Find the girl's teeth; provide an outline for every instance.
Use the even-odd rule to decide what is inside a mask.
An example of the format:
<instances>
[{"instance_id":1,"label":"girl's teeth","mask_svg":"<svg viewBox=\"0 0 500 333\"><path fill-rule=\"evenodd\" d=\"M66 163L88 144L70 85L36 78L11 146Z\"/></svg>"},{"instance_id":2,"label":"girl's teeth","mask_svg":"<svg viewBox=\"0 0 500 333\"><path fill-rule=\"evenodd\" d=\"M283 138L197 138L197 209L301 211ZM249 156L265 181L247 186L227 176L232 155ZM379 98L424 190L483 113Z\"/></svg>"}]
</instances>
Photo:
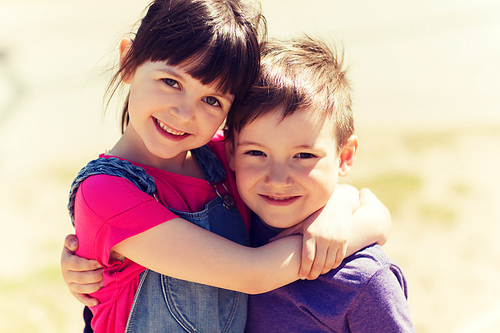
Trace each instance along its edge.
<instances>
[{"instance_id":1,"label":"girl's teeth","mask_svg":"<svg viewBox=\"0 0 500 333\"><path fill-rule=\"evenodd\" d=\"M176 131L169 128L163 123L161 121L157 120L157 123L160 127L162 129L168 133L174 135L180 136L185 134L185 132Z\"/></svg>"}]
</instances>

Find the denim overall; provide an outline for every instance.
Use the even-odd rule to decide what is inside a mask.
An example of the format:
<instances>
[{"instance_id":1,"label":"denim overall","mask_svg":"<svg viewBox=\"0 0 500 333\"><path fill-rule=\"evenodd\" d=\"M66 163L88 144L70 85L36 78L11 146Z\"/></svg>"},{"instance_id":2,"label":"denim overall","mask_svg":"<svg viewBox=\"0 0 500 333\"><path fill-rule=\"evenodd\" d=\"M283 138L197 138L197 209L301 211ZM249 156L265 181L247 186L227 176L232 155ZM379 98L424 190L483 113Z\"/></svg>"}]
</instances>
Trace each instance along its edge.
<instances>
[{"instance_id":1,"label":"denim overall","mask_svg":"<svg viewBox=\"0 0 500 333\"><path fill-rule=\"evenodd\" d=\"M148 332L243 332L245 327L247 311L247 295L237 292L172 278L147 269L141 274L139 286L130 312L126 330L127 333ZM214 187L218 196L209 202L202 211L190 213L169 209L175 214L201 227L240 244L249 246L250 242L248 232L243 220L232 199L227 195L221 195L220 190L226 188L221 182L225 176L225 171L222 165L206 145L192 151L204 173L206 178ZM150 184L152 177L142 174L143 169L123 172L121 164L118 172L113 170L110 174L128 178L129 173L137 178L130 180L148 194L153 194ZM125 164L128 169L132 163L114 158L113 163ZM89 175L97 173L94 167L90 167ZM98 172L108 174L106 168L101 167ZM75 194L78 185L74 183L72 190ZM84 178L78 177L80 184ZM70 199L70 212L72 207ZM131 165L134 169L138 167ZM139 172L141 176L136 177Z\"/></svg>"}]
</instances>

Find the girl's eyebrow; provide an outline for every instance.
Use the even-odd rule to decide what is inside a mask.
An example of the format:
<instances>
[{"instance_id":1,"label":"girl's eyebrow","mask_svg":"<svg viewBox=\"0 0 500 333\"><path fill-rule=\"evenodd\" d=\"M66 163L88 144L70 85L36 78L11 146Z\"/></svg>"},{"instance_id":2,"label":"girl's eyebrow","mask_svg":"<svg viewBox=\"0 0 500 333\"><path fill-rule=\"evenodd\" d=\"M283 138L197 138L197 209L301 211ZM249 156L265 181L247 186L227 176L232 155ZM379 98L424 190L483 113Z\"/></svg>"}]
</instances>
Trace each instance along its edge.
<instances>
[{"instance_id":1,"label":"girl's eyebrow","mask_svg":"<svg viewBox=\"0 0 500 333\"><path fill-rule=\"evenodd\" d=\"M185 73L185 74L176 72L175 69L172 69L169 67L165 68L161 68L156 71L158 71L174 77L174 78L182 81L183 80L185 75L189 76L192 80L193 78L189 74ZM215 97L217 97L225 99L231 103L234 101L234 96L230 94L226 94L218 92L219 91L212 91L214 92L210 94L214 96Z\"/></svg>"},{"instance_id":2,"label":"girl's eyebrow","mask_svg":"<svg viewBox=\"0 0 500 333\"><path fill-rule=\"evenodd\" d=\"M157 71L176 77L174 78L182 79L182 74L177 73L173 70L169 68L161 68Z\"/></svg>"}]
</instances>

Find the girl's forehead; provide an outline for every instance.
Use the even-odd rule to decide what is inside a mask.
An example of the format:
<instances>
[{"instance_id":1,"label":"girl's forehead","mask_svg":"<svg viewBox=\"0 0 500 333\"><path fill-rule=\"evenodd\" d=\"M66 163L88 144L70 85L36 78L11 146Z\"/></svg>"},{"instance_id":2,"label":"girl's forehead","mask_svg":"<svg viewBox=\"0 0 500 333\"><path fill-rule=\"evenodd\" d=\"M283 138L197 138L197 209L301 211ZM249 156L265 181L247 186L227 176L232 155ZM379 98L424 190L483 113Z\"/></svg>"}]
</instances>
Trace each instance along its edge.
<instances>
[{"instance_id":1,"label":"girl's forehead","mask_svg":"<svg viewBox=\"0 0 500 333\"><path fill-rule=\"evenodd\" d=\"M224 82L232 82L233 80L231 74L227 72L215 74L214 75L212 67L204 52L200 52L200 54L194 55L174 65L167 59L162 62L169 67L175 68L179 71L181 71L190 77L198 81L204 85L211 87L218 91L219 93L232 95L234 94L230 91L235 89L230 83L228 87L224 87Z\"/></svg>"},{"instance_id":2,"label":"girl's forehead","mask_svg":"<svg viewBox=\"0 0 500 333\"><path fill-rule=\"evenodd\" d=\"M202 82L203 80L192 76L189 71L189 67L182 66L182 64L176 65L172 65L167 62L169 61L158 61L156 62L149 62L150 66L154 69L152 70L164 73L166 75L170 76L169 78L178 80L183 81L191 81L201 85L217 94L218 95L222 96L232 102L234 99L234 95L228 92L225 92L220 89L220 85L218 79L213 82L205 83Z\"/></svg>"}]
</instances>

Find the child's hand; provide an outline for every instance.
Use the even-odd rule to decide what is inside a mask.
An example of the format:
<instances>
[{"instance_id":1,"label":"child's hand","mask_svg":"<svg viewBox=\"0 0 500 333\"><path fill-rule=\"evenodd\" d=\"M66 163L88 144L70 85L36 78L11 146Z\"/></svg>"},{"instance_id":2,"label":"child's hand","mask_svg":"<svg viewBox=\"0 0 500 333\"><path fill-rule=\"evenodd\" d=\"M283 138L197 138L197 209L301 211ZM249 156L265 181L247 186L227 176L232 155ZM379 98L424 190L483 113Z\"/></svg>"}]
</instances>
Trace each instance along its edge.
<instances>
[{"instance_id":1,"label":"child's hand","mask_svg":"<svg viewBox=\"0 0 500 333\"><path fill-rule=\"evenodd\" d=\"M313 214L301 223L282 232L271 240L275 240L293 234L303 234L302 261L301 267L299 273L300 279L316 279L320 274L324 274L340 265L346 254L351 227L352 214L359 206L359 191L350 185L339 185L325 207Z\"/></svg>"},{"instance_id":2,"label":"child's hand","mask_svg":"<svg viewBox=\"0 0 500 333\"><path fill-rule=\"evenodd\" d=\"M99 290L102 286L103 270L96 260L91 260L80 257L74 254L78 247L78 240L75 235L68 235L65 240L61 258L61 266L63 278L73 296L79 301L85 305L91 307L99 304L97 299L89 297L87 294Z\"/></svg>"}]
</instances>

